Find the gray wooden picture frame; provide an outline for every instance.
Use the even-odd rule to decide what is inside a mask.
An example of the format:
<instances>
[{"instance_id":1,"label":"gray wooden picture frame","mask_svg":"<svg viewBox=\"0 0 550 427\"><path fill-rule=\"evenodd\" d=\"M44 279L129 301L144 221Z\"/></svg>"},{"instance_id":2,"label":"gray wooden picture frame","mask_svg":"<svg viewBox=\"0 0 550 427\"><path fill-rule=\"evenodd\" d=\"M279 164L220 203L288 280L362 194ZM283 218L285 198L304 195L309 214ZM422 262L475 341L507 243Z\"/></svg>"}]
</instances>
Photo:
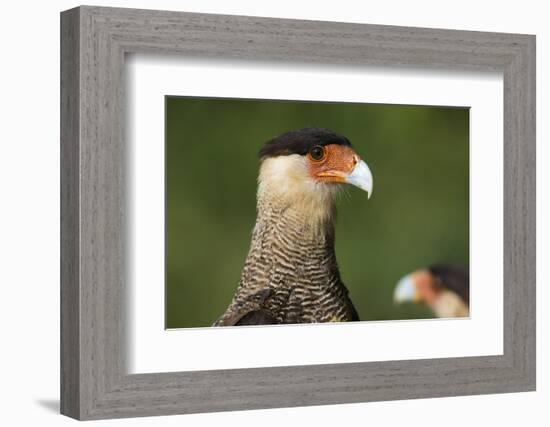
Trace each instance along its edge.
<instances>
[{"instance_id":1,"label":"gray wooden picture frame","mask_svg":"<svg viewBox=\"0 0 550 427\"><path fill-rule=\"evenodd\" d=\"M535 390L535 36L525 35L294 20L81 6L61 13L61 412L77 420L190 413L494 393ZM433 359L128 375L126 371L125 287L126 283L126 175L124 62L126 53L165 53L196 57L239 58L328 64L375 65L455 70L486 70L504 73L504 318L503 355Z\"/></svg>"}]
</instances>

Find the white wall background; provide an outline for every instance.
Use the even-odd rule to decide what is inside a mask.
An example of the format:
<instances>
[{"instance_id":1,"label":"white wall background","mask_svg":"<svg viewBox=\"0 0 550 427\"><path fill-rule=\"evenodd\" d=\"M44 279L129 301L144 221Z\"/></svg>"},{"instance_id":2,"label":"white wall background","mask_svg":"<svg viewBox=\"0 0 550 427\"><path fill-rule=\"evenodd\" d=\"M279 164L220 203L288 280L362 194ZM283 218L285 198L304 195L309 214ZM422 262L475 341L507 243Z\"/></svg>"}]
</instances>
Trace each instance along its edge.
<instances>
[{"instance_id":1,"label":"white wall background","mask_svg":"<svg viewBox=\"0 0 550 427\"><path fill-rule=\"evenodd\" d=\"M75 422L58 414L59 300L59 11L76 6L79 2L58 0L47 2L11 2L3 4L1 25L2 55L0 86L0 284L1 288L0 317L2 328L0 360L3 371L0 376L1 425L67 425ZM548 290L543 287L550 277L550 272L544 265L549 256L549 225L543 221L550 215L549 185L550 173L546 165L550 159L548 122L543 120L550 115L548 80L550 73L550 29L544 1L524 0L520 2L463 0L447 3L429 0L369 2L342 0L334 2L280 0L267 2L255 0L152 0L130 1L95 1L99 5L325 20L492 31L528 33L537 34L538 184L538 391L533 393L446 398L330 406L107 421L110 425L130 426L161 425L213 426L222 425L257 426L313 424L320 426L351 424L359 425L456 426L484 423L502 426L547 426L550 422L550 371L547 363L550 340L547 325L550 318ZM27 302L23 311L21 301Z\"/></svg>"}]
</instances>

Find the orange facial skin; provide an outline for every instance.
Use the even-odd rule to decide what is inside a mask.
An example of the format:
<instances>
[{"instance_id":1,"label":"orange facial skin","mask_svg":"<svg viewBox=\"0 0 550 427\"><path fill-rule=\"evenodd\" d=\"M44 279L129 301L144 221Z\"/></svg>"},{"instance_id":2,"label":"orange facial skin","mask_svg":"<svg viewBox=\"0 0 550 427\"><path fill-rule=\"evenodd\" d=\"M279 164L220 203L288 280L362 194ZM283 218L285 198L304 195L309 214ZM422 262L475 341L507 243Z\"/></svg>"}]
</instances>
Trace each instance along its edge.
<instances>
[{"instance_id":1,"label":"orange facial skin","mask_svg":"<svg viewBox=\"0 0 550 427\"><path fill-rule=\"evenodd\" d=\"M420 270L411 274L411 279L415 285L416 294L415 297L415 302L423 302L429 305L434 304L439 294L439 289L433 276L429 271L425 270Z\"/></svg>"},{"instance_id":2,"label":"orange facial skin","mask_svg":"<svg viewBox=\"0 0 550 427\"><path fill-rule=\"evenodd\" d=\"M315 179L324 182L345 183L347 175L349 175L360 160L359 156L350 147L337 144L324 145L324 155L320 160L314 159L308 152L307 157L310 175Z\"/></svg>"}]
</instances>

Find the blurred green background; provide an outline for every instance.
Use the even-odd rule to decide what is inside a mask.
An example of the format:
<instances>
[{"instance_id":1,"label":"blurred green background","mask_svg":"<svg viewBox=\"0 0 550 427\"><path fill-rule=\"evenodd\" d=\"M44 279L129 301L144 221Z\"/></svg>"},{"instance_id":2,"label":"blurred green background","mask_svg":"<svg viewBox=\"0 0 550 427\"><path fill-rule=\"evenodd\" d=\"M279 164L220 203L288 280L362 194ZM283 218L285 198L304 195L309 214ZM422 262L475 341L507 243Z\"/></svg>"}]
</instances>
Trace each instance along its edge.
<instances>
[{"instance_id":1,"label":"blurred green background","mask_svg":"<svg viewBox=\"0 0 550 427\"><path fill-rule=\"evenodd\" d=\"M428 318L433 316L427 308L411 304L395 307L392 301L393 288L400 277L416 269L437 262L453 262L467 265L469 258L469 109L459 108L366 104L166 97L166 328L209 327L224 311L232 299L249 246L251 233L255 221L256 181L259 164L257 153L264 142L288 130L305 127L322 127L331 129L348 137L357 153L367 162L374 176L373 197L368 201L365 193L351 185L339 202L336 230L336 252L341 274L362 320Z\"/></svg>"}]
</instances>

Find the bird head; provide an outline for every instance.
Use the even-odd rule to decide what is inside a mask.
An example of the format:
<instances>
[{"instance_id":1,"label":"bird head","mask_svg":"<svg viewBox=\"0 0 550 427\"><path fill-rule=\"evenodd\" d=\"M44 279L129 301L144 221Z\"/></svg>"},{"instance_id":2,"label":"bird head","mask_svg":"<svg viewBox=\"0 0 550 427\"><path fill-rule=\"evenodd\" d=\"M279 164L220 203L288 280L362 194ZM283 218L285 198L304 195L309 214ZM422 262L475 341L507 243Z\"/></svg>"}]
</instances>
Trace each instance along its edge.
<instances>
[{"instance_id":1,"label":"bird head","mask_svg":"<svg viewBox=\"0 0 550 427\"><path fill-rule=\"evenodd\" d=\"M399 281L394 291L394 302L399 304L407 302L431 304L435 301L439 292L439 287L435 278L428 269L421 269L403 277Z\"/></svg>"},{"instance_id":2,"label":"bird head","mask_svg":"<svg viewBox=\"0 0 550 427\"><path fill-rule=\"evenodd\" d=\"M439 307L443 304L453 303L454 304L460 302L466 306L469 306L469 276L467 271L463 268L458 266L446 264L437 264L426 268L418 270L400 279L394 290L394 302L399 304L405 302L422 303L434 308ZM453 295L457 298L443 300L443 296Z\"/></svg>"},{"instance_id":3,"label":"bird head","mask_svg":"<svg viewBox=\"0 0 550 427\"><path fill-rule=\"evenodd\" d=\"M373 182L371 171L367 165L352 148L349 140L345 137L327 129L313 128L304 128L287 132L270 140L264 145L259 154L262 162L259 179L260 187L268 188L272 193L289 200L309 200L330 201L343 184L351 184L367 192L368 198L372 194Z\"/></svg>"}]
</instances>

